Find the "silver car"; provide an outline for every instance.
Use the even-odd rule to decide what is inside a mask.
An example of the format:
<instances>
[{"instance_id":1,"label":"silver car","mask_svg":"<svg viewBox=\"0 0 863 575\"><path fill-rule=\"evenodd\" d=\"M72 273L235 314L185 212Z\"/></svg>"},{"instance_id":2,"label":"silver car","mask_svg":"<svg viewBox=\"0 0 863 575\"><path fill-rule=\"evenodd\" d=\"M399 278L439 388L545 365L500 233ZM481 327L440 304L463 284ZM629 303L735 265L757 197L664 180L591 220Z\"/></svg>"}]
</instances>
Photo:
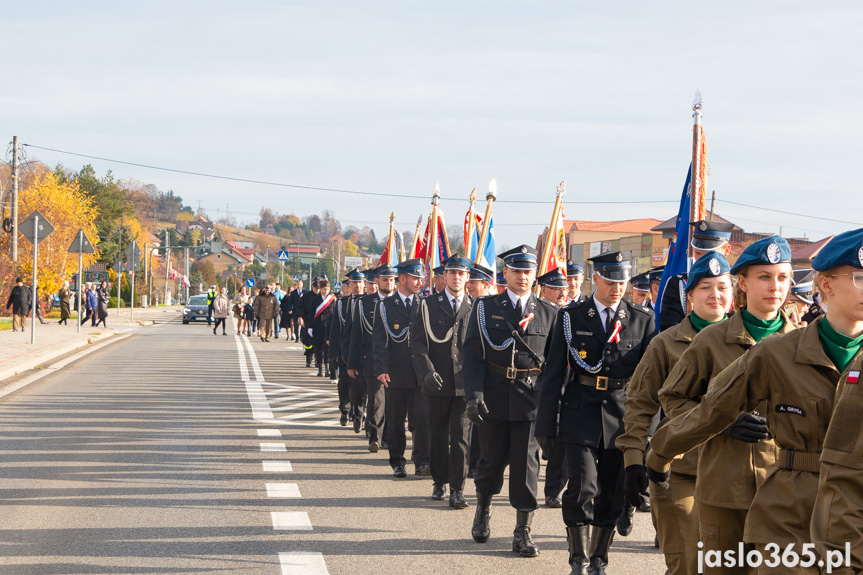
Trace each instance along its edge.
<instances>
[{"instance_id":1,"label":"silver car","mask_svg":"<svg viewBox=\"0 0 863 575\"><path fill-rule=\"evenodd\" d=\"M195 321L199 319L206 320L208 312L207 295L205 294L201 294L199 295L191 296L187 302L183 310L183 324L187 324L191 321Z\"/></svg>"}]
</instances>

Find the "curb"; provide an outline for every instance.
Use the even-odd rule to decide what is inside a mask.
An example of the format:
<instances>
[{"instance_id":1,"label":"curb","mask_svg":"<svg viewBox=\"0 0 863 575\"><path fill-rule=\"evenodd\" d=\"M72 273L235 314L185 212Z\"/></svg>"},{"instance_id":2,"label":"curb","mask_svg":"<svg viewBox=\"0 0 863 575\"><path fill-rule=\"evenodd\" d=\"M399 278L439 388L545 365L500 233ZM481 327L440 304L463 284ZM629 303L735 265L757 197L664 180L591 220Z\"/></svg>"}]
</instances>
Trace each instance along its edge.
<instances>
[{"instance_id":1,"label":"curb","mask_svg":"<svg viewBox=\"0 0 863 575\"><path fill-rule=\"evenodd\" d=\"M4 368L0 367L0 385L5 380L30 370L35 369L44 364L78 349L82 348L108 338L116 336L118 332L111 331L97 335L93 335L83 338L61 345L46 350L44 354L38 354L32 357L26 358L9 367Z\"/></svg>"}]
</instances>

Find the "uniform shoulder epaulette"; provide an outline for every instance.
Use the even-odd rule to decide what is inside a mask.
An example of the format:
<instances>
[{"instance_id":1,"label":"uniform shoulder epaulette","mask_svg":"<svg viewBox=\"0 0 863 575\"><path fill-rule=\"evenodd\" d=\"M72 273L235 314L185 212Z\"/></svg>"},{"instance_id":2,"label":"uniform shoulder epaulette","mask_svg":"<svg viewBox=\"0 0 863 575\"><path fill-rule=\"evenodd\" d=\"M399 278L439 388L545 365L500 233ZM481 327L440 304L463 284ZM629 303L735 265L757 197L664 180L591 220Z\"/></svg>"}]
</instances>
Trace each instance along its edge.
<instances>
[{"instance_id":1,"label":"uniform shoulder epaulette","mask_svg":"<svg viewBox=\"0 0 863 575\"><path fill-rule=\"evenodd\" d=\"M474 301L481 301L479 300L485 301L494 300L501 294L491 294L489 295L480 297L475 299Z\"/></svg>"},{"instance_id":2,"label":"uniform shoulder epaulette","mask_svg":"<svg viewBox=\"0 0 863 575\"><path fill-rule=\"evenodd\" d=\"M629 304L630 308L639 312L648 315L652 315L653 311L649 308L644 306Z\"/></svg>"},{"instance_id":3,"label":"uniform shoulder epaulette","mask_svg":"<svg viewBox=\"0 0 863 575\"><path fill-rule=\"evenodd\" d=\"M537 298L539 303L547 307L551 310L555 312L559 309L560 309L560 307L553 303L547 301L540 298Z\"/></svg>"},{"instance_id":4,"label":"uniform shoulder epaulette","mask_svg":"<svg viewBox=\"0 0 863 575\"><path fill-rule=\"evenodd\" d=\"M562 309L576 309L580 307L584 304L590 300L579 301L574 299L562 307Z\"/></svg>"}]
</instances>

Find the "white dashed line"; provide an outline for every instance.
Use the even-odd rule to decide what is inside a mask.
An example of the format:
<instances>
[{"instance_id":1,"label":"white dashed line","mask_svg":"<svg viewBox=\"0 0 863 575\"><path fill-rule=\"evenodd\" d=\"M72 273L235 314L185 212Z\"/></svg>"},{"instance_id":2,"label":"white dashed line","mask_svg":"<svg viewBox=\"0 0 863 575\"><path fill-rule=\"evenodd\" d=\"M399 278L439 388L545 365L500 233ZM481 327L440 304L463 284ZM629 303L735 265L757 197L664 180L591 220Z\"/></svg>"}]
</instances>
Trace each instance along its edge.
<instances>
[{"instance_id":1,"label":"white dashed line","mask_svg":"<svg viewBox=\"0 0 863 575\"><path fill-rule=\"evenodd\" d=\"M280 429L258 429L258 437L282 437Z\"/></svg>"},{"instance_id":2,"label":"white dashed line","mask_svg":"<svg viewBox=\"0 0 863 575\"><path fill-rule=\"evenodd\" d=\"M266 483L267 496L271 498L302 498L299 489L298 484L294 483Z\"/></svg>"},{"instance_id":3,"label":"white dashed line","mask_svg":"<svg viewBox=\"0 0 863 575\"><path fill-rule=\"evenodd\" d=\"M292 530L309 531L313 530L308 514L304 512L271 512L273 528L275 530Z\"/></svg>"},{"instance_id":4,"label":"white dashed line","mask_svg":"<svg viewBox=\"0 0 863 575\"><path fill-rule=\"evenodd\" d=\"M287 553L283 552L279 554L282 575L329 575L322 553L310 552L295 552Z\"/></svg>"},{"instance_id":5,"label":"white dashed line","mask_svg":"<svg viewBox=\"0 0 863 575\"><path fill-rule=\"evenodd\" d=\"M262 442L260 445L260 450L263 452L287 452L285 444L281 443L266 443Z\"/></svg>"},{"instance_id":6,"label":"white dashed line","mask_svg":"<svg viewBox=\"0 0 863 575\"><path fill-rule=\"evenodd\" d=\"M290 461L265 460L261 463L263 463L263 471L265 472L288 473L292 472L292 465Z\"/></svg>"}]
</instances>

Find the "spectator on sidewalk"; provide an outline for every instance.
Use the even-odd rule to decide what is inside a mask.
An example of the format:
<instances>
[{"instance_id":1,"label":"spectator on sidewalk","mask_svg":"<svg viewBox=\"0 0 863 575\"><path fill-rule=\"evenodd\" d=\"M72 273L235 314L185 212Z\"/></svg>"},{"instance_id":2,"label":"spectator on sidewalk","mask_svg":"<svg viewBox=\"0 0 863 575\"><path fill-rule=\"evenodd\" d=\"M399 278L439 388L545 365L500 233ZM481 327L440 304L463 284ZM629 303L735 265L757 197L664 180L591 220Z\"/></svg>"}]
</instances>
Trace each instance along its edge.
<instances>
[{"instance_id":1,"label":"spectator on sidewalk","mask_svg":"<svg viewBox=\"0 0 863 575\"><path fill-rule=\"evenodd\" d=\"M12 308L13 318L13 331L18 331L19 324L22 332L26 326L26 317L30 308L31 291L24 286L22 278L16 278L16 284L11 291L7 302L6 309Z\"/></svg>"},{"instance_id":2,"label":"spectator on sidewalk","mask_svg":"<svg viewBox=\"0 0 863 575\"><path fill-rule=\"evenodd\" d=\"M227 288L222 287L218 296L214 299L213 306L213 310L215 321L215 326L213 330L214 335L216 335L219 325L221 325L223 330L223 335L227 335L225 328L228 316L229 316L231 308L231 303L227 293Z\"/></svg>"},{"instance_id":3,"label":"spectator on sidewalk","mask_svg":"<svg viewBox=\"0 0 863 575\"><path fill-rule=\"evenodd\" d=\"M91 327L95 327L97 319L98 313L99 296L94 283L89 285L88 289L85 295L86 299L87 316L91 321Z\"/></svg>"},{"instance_id":4,"label":"spectator on sidewalk","mask_svg":"<svg viewBox=\"0 0 863 575\"><path fill-rule=\"evenodd\" d=\"M70 298L72 294L71 290L69 288L69 281L64 281L62 286L58 293L58 297L60 302L60 310L61 316L58 324L68 325L68 319L70 316Z\"/></svg>"},{"instance_id":5,"label":"spectator on sidewalk","mask_svg":"<svg viewBox=\"0 0 863 575\"><path fill-rule=\"evenodd\" d=\"M42 325L47 323L42 316L40 302L39 289L37 284L36 288L35 299L35 305L32 306L30 312L34 320L34 322L37 318Z\"/></svg>"},{"instance_id":6,"label":"spectator on sidewalk","mask_svg":"<svg viewBox=\"0 0 863 575\"><path fill-rule=\"evenodd\" d=\"M110 295L107 282L103 280L100 285L97 291L97 307L96 311L98 319L93 327L98 327L100 323L105 327L107 327L106 320L108 316L108 304L110 300Z\"/></svg>"}]
</instances>

